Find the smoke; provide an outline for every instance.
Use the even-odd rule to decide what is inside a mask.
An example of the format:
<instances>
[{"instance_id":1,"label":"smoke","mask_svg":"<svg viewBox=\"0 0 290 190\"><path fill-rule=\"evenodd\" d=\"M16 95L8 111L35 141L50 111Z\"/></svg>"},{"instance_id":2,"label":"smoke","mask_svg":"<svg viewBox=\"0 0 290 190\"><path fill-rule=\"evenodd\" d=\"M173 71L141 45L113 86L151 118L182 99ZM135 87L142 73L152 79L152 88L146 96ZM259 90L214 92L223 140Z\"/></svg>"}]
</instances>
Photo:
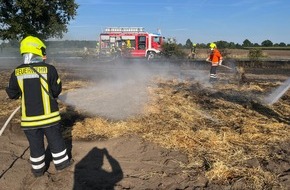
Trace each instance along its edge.
<instances>
[{"instance_id":1,"label":"smoke","mask_svg":"<svg viewBox=\"0 0 290 190\"><path fill-rule=\"evenodd\" d=\"M277 102L287 91L290 87L290 78L288 78L285 82L278 87L279 88L274 89L270 95L264 98L264 103L269 104L267 105L271 105Z\"/></svg>"},{"instance_id":2,"label":"smoke","mask_svg":"<svg viewBox=\"0 0 290 190\"><path fill-rule=\"evenodd\" d=\"M182 82L185 81L193 81L198 82L201 86L206 87L212 87L212 83L209 82L209 72L208 70L190 69L184 69L180 70L178 79Z\"/></svg>"},{"instance_id":3,"label":"smoke","mask_svg":"<svg viewBox=\"0 0 290 190\"><path fill-rule=\"evenodd\" d=\"M65 94L59 96L59 99L63 102L87 113L96 116L96 115L115 120L125 119L140 114L142 114L144 106L148 100L147 88L149 83L157 76L168 78L178 77L179 67L165 63L161 64L157 63L147 64L149 63L132 63L128 64L116 64L118 65L108 64L103 65L101 64L85 64L80 67L76 66L71 69L80 74L81 77L85 77L91 81L87 87L70 91Z\"/></svg>"}]
</instances>

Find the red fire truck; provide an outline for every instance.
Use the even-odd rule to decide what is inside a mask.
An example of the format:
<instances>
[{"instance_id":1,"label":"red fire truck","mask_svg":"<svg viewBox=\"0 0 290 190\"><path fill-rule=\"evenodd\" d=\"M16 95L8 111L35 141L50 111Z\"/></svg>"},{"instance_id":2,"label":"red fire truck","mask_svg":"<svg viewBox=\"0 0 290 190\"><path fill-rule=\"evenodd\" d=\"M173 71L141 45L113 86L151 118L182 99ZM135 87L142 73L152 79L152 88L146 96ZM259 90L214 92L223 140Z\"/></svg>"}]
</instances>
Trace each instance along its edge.
<instances>
[{"instance_id":1,"label":"red fire truck","mask_svg":"<svg viewBox=\"0 0 290 190\"><path fill-rule=\"evenodd\" d=\"M164 37L162 37L160 32L156 33L151 33L145 32L143 27L108 27L100 34L99 43L99 52L100 56L120 56L130 58L128 57L139 58L145 57L143 58L151 59L155 57L156 55L160 54L161 48L162 42L163 44Z\"/></svg>"}]
</instances>

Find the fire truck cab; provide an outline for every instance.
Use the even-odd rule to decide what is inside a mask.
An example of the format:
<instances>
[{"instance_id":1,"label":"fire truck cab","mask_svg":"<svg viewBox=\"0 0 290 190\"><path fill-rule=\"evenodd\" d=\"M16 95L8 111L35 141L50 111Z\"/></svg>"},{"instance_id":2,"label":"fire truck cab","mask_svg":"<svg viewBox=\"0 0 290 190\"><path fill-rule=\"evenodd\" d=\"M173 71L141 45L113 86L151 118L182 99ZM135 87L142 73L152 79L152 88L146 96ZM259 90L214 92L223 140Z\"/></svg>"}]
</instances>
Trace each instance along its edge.
<instances>
[{"instance_id":1,"label":"fire truck cab","mask_svg":"<svg viewBox=\"0 0 290 190\"><path fill-rule=\"evenodd\" d=\"M160 54L161 48L162 43L164 38L161 36L160 32L156 33L151 33L145 32L143 27L108 27L100 34L99 43L99 52L101 56L120 56L130 58L128 57L139 58L144 58L151 59L155 57L156 55Z\"/></svg>"}]
</instances>

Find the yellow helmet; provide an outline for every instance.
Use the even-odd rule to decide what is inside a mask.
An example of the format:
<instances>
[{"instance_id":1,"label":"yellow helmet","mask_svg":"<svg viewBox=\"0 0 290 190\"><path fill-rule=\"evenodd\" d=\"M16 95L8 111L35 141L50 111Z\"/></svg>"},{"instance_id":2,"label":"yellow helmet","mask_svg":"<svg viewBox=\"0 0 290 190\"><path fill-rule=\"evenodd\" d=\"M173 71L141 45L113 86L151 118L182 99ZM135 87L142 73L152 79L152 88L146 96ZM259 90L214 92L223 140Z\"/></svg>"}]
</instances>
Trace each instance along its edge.
<instances>
[{"instance_id":1,"label":"yellow helmet","mask_svg":"<svg viewBox=\"0 0 290 190\"><path fill-rule=\"evenodd\" d=\"M217 47L215 43L211 43L210 46L211 49L213 49Z\"/></svg>"},{"instance_id":2,"label":"yellow helmet","mask_svg":"<svg viewBox=\"0 0 290 190\"><path fill-rule=\"evenodd\" d=\"M196 45L196 43L192 44L193 46L194 48Z\"/></svg>"},{"instance_id":3,"label":"yellow helmet","mask_svg":"<svg viewBox=\"0 0 290 190\"><path fill-rule=\"evenodd\" d=\"M22 40L20 44L20 51L21 55L25 53L32 53L39 56L43 56L42 57L46 55L45 51L46 47L42 41L39 38L31 36L28 36Z\"/></svg>"}]
</instances>

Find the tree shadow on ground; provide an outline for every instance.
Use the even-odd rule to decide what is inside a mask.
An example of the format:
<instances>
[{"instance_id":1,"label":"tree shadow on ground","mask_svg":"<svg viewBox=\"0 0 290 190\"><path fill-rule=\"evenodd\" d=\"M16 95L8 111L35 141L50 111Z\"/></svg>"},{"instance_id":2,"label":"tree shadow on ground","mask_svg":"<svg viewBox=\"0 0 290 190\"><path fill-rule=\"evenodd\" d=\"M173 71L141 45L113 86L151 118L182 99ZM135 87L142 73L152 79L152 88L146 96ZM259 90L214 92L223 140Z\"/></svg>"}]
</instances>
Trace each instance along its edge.
<instances>
[{"instance_id":1,"label":"tree shadow on ground","mask_svg":"<svg viewBox=\"0 0 290 190\"><path fill-rule=\"evenodd\" d=\"M120 165L117 160L112 157L105 148L101 149L95 147L80 161L75 165L74 184L73 190L92 189L96 189L96 190L100 189L113 190L116 183L123 179L123 172ZM107 160L110 166L110 171L105 170L103 167L104 159L108 159Z\"/></svg>"}]
</instances>

